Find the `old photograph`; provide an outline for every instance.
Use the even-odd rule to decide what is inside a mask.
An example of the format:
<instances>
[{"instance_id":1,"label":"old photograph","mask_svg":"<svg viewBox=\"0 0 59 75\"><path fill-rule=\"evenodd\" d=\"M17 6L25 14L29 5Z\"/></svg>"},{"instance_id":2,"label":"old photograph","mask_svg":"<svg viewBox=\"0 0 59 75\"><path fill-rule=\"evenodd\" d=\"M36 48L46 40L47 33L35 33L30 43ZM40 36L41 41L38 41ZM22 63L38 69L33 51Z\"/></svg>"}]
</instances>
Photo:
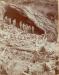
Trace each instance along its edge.
<instances>
[{"instance_id":1,"label":"old photograph","mask_svg":"<svg viewBox=\"0 0 59 75\"><path fill-rule=\"evenodd\" d=\"M59 9L58 11L59 7L59 0L0 0L0 75L59 75L59 21L58 23L59 19L58 17L59 15Z\"/></svg>"}]
</instances>

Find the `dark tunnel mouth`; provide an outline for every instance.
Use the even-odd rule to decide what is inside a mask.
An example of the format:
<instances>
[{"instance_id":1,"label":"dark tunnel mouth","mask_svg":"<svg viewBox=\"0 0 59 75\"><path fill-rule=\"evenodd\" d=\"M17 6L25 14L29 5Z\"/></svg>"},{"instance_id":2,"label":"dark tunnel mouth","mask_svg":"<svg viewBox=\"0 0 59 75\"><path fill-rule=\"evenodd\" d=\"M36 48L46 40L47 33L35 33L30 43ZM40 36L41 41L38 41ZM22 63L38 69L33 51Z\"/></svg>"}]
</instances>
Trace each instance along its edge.
<instances>
[{"instance_id":1,"label":"dark tunnel mouth","mask_svg":"<svg viewBox=\"0 0 59 75\"><path fill-rule=\"evenodd\" d=\"M29 18L24 11L21 11L22 9L20 10L20 8L18 8L20 11L17 10L17 8L13 8L13 7L11 7L11 6L7 7L6 12L7 12L7 14L5 12L4 17L8 16L7 17L10 17L11 19L13 18L19 21L19 22L20 20L24 22L27 23L27 25L32 27L33 26L34 27L34 33L31 34L43 35L42 34L45 34L45 31L41 28L37 26L37 25L34 23L34 21ZM16 24L16 27L19 27L19 25ZM12 13L10 14L9 11ZM10 8L10 10L8 8ZM22 13L24 13L23 15ZM14 9L12 10L12 9ZM15 10L13 11L13 10ZM13 13L15 13L13 14ZM16 14L16 13L18 13ZM12 10L12 11L11 11Z\"/></svg>"}]
</instances>

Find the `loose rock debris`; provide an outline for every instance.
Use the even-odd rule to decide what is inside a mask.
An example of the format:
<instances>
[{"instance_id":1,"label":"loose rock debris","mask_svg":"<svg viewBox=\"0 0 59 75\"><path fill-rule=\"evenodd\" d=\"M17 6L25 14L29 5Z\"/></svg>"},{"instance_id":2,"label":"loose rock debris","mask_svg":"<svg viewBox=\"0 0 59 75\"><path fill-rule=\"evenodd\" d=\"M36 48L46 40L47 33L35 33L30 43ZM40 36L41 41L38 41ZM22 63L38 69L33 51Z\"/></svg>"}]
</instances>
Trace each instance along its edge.
<instances>
[{"instance_id":1,"label":"loose rock debris","mask_svg":"<svg viewBox=\"0 0 59 75\"><path fill-rule=\"evenodd\" d=\"M0 75L58 75L59 73L59 43L53 42L48 42L46 36L44 35L39 35L33 34L26 32L21 29L16 27L15 25L6 23L5 21L1 20L0 21ZM40 20L39 20L40 22L39 23L42 21ZM50 20L48 23L49 25ZM40 16L42 15L40 14L39 14ZM54 29L53 26L52 28Z\"/></svg>"}]
</instances>

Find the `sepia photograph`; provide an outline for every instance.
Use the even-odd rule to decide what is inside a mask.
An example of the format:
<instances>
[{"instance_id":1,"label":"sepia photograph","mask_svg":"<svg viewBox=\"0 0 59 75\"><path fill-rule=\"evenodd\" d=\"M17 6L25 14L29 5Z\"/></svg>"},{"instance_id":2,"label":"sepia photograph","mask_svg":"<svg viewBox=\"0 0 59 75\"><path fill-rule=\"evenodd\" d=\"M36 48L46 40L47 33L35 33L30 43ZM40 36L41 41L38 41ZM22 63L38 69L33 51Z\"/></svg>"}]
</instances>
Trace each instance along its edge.
<instances>
[{"instance_id":1,"label":"sepia photograph","mask_svg":"<svg viewBox=\"0 0 59 75\"><path fill-rule=\"evenodd\" d=\"M0 0L0 75L59 75L59 0Z\"/></svg>"}]
</instances>

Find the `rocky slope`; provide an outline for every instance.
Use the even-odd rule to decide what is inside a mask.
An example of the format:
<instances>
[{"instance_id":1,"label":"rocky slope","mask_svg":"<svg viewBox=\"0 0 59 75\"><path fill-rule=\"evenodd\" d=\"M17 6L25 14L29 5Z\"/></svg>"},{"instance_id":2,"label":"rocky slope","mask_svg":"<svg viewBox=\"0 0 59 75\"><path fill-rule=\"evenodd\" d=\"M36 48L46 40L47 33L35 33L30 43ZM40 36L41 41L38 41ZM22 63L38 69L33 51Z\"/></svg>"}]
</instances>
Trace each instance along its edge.
<instances>
[{"instance_id":1,"label":"rocky slope","mask_svg":"<svg viewBox=\"0 0 59 75\"><path fill-rule=\"evenodd\" d=\"M44 75L48 75L48 73L51 75L55 75L55 69L56 65L54 64L59 60L55 59L58 57L59 59L59 52L57 52L59 48L59 44L55 43L50 43L45 40L47 39L45 39L41 36L36 36L38 35L26 33L21 30L16 28L15 26L11 25L7 25L6 23L0 22L1 23L0 26L0 67L1 65L0 70L0 74L3 75L42 75L40 74ZM46 71L44 69L45 67L49 69Z\"/></svg>"},{"instance_id":2,"label":"rocky slope","mask_svg":"<svg viewBox=\"0 0 59 75\"><path fill-rule=\"evenodd\" d=\"M3 16L1 13L0 22L0 75L55 75L59 74L59 43L57 42L48 42L46 37L43 35L41 35L31 34L22 30L18 28L14 25L12 24L8 24L4 21L2 20L2 16ZM45 16L44 18L43 16L42 20L45 24L46 23ZM30 8L33 8L34 10L35 5L34 5ZM49 23L46 24L50 24L50 20ZM40 14L39 14L40 16L42 15ZM40 18L39 21L41 21ZM41 9L40 10L41 12ZM54 21L53 22L54 24Z\"/></svg>"}]
</instances>

